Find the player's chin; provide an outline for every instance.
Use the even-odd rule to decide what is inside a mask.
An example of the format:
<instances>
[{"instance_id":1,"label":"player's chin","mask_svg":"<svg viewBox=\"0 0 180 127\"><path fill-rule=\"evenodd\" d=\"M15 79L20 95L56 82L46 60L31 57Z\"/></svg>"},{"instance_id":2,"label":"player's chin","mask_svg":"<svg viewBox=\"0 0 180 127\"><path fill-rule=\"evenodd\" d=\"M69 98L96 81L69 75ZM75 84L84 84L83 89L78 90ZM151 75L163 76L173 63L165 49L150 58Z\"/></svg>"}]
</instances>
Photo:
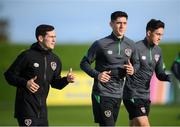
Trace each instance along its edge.
<instances>
[{"instance_id":1,"label":"player's chin","mask_svg":"<svg viewBox=\"0 0 180 127\"><path fill-rule=\"evenodd\" d=\"M118 36L123 36L125 32L123 31L119 31L118 34Z\"/></svg>"},{"instance_id":2,"label":"player's chin","mask_svg":"<svg viewBox=\"0 0 180 127\"><path fill-rule=\"evenodd\" d=\"M118 36L123 36L123 34L119 32L115 35L117 36L120 37Z\"/></svg>"},{"instance_id":3,"label":"player's chin","mask_svg":"<svg viewBox=\"0 0 180 127\"><path fill-rule=\"evenodd\" d=\"M153 44L158 45L159 45L159 41L158 41Z\"/></svg>"},{"instance_id":4,"label":"player's chin","mask_svg":"<svg viewBox=\"0 0 180 127\"><path fill-rule=\"evenodd\" d=\"M56 46L52 45L48 48L53 49L54 49L54 47Z\"/></svg>"}]
</instances>

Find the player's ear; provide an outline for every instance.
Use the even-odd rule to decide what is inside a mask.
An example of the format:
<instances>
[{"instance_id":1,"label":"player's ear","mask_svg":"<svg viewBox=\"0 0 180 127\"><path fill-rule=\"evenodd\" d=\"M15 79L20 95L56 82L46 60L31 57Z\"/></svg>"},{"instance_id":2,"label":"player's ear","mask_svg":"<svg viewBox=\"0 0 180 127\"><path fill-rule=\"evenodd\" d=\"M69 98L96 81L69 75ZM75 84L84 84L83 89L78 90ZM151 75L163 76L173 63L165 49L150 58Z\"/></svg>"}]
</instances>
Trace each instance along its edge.
<instances>
[{"instance_id":1,"label":"player's ear","mask_svg":"<svg viewBox=\"0 0 180 127\"><path fill-rule=\"evenodd\" d=\"M150 36L151 35L151 31L149 29L147 32L147 36Z\"/></svg>"},{"instance_id":2,"label":"player's ear","mask_svg":"<svg viewBox=\"0 0 180 127\"><path fill-rule=\"evenodd\" d=\"M109 24L111 28L113 28L113 24L111 20Z\"/></svg>"},{"instance_id":3,"label":"player's ear","mask_svg":"<svg viewBox=\"0 0 180 127\"><path fill-rule=\"evenodd\" d=\"M38 41L41 42L43 42L43 36L41 35L38 36Z\"/></svg>"}]
</instances>

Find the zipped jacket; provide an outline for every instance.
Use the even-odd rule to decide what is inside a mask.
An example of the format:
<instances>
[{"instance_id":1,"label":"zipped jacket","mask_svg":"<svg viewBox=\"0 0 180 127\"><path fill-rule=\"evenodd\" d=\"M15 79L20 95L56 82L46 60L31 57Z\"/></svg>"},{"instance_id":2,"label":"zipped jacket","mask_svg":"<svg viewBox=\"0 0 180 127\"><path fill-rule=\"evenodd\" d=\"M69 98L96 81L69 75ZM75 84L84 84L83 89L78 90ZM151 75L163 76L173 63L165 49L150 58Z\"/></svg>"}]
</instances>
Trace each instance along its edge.
<instances>
[{"instance_id":1,"label":"zipped jacket","mask_svg":"<svg viewBox=\"0 0 180 127\"><path fill-rule=\"evenodd\" d=\"M18 118L26 117L43 118L47 118L47 112L46 99L48 95L50 85L54 88L61 89L65 87L68 84L67 77L62 77L60 76L61 72L61 62L59 58L50 50L46 50L41 47L38 42L32 45L31 48L21 53L10 67L4 74L6 79L9 84L14 86L17 87L16 93L15 108L15 117ZM37 92L33 93L29 91L26 87L27 83L27 81L31 79L36 76L38 77L35 81L40 87Z\"/></svg>"},{"instance_id":2,"label":"zipped jacket","mask_svg":"<svg viewBox=\"0 0 180 127\"><path fill-rule=\"evenodd\" d=\"M118 81L122 81L126 76L126 71L124 68L124 64L127 64L129 59L134 67L135 72L135 74L139 66L139 62L136 51L134 42L128 38L124 36L122 40L118 39L112 32L112 34L106 37L99 40L95 41L89 49L86 56L83 57L80 64L81 69L85 71L88 75L94 78L93 92L94 94L104 96L118 98L122 98L123 88L124 83ZM104 71L111 71L111 75L110 73L111 78L109 82L105 83L103 83L98 80L98 75ZM95 60L95 68L91 67L91 65Z\"/></svg>"},{"instance_id":3,"label":"zipped jacket","mask_svg":"<svg viewBox=\"0 0 180 127\"><path fill-rule=\"evenodd\" d=\"M145 99L150 99L150 81L153 74L155 72L157 78L162 81L171 81L171 76L165 73L164 69L163 68L163 61L162 52L159 46L153 44L149 44L146 38L145 39L140 41L136 43L136 46L138 53L140 63L140 67L136 74L132 75L132 76L127 78L125 87L124 88L124 99L140 98Z\"/></svg>"}]
</instances>

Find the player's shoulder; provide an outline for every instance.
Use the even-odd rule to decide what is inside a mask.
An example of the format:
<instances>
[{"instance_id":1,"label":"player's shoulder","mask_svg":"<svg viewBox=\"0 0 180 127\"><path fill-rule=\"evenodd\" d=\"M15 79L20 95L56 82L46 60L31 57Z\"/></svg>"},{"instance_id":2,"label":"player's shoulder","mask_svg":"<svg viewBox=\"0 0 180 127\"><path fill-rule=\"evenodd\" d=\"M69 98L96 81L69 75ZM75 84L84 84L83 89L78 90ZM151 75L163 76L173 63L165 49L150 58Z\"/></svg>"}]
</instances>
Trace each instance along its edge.
<instances>
[{"instance_id":1,"label":"player's shoulder","mask_svg":"<svg viewBox=\"0 0 180 127\"><path fill-rule=\"evenodd\" d=\"M136 50L137 49L140 51L142 51L146 49L147 47L144 42L144 40L140 40L136 42L135 43Z\"/></svg>"},{"instance_id":2,"label":"player's shoulder","mask_svg":"<svg viewBox=\"0 0 180 127\"><path fill-rule=\"evenodd\" d=\"M135 49L135 42L131 39L125 36L124 37L123 41L128 47L132 47L130 48Z\"/></svg>"},{"instance_id":3,"label":"player's shoulder","mask_svg":"<svg viewBox=\"0 0 180 127\"><path fill-rule=\"evenodd\" d=\"M131 47L135 47L135 42L131 39L125 36L124 37L123 42L127 44L125 45L127 45Z\"/></svg>"},{"instance_id":4,"label":"player's shoulder","mask_svg":"<svg viewBox=\"0 0 180 127\"><path fill-rule=\"evenodd\" d=\"M23 49L19 51L19 55L17 56L25 56L29 54L30 54L30 49L24 49L26 48Z\"/></svg>"},{"instance_id":5,"label":"player's shoulder","mask_svg":"<svg viewBox=\"0 0 180 127\"><path fill-rule=\"evenodd\" d=\"M50 56L51 58L56 60L59 61L60 59L60 58L56 53L52 52L50 52Z\"/></svg>"},{"instance_id":6,"label":"player's shoulder","mask_svg":"<svg viewBox=\"0 0 180 127\"><path fill-rule=\"evenodd\" d=\"M115 40L112 36L112 35L113 34L109 35L100 39L96 41L96 45L100 47L103 47L109 44L114 42Z\"/></svg>"},{"instance_id":7,"label":"player's shoulder","mask_svg":"<svg viewBox=\"0 0 180 127\"><path fill-rule=\"evenodd\" d=\"M107 36L102 38L101 38L95 41L98 45L99 44L110 41L113 39L109 37L111 36Z\"/></svg>"},{"instance_id":8,"label":"player's shoulder","mask_svg":"<svg viewBox=\"0 0 180 127\"><path fill-rule=\"evenodd\" d=\"M160 54L162 54L162 50L161 47L160 47L157 45L155 45L154 48L154 50Z\"/></svg>"},{"instance_id":9,"label":"player's shoulder","mask_svg":"<svg viewBox=\"0 0 180 127\"><path fill-rule=\"evenodd\" d=\"M130 44L134 45L135 43L133 40L125 36L124 37L124 41Z\"/></svg>"},{"instance_id":10,"label":"player's shoulder","mask_svg":"<svg viewBox=\"0 0 180 127\"><path fill-rule=\"evenodd\" d=\"M22 49L22 51L21 49L17 55L16 59L25 59L29 58L29 49Z\"/></svg>"},{"instance_id":11,"label":"player's shoulder","mask_svg":"<svg viewBox=\"0 0 180 127\"><path fill-rule=\"evenodd\" d=\"M144 40L140 40L136 42L135 41L135 45L138 45L136 46L140 45L144 45L144 41L143 43Z\"/></svg>"},{"instance_id":12,"label":"player's shoulder","mask_svg":"<svg viewBox=\"0 0 180 127\"><path fill-rule=\"evenodd\" d=\"M105 37L95 40L91 46L91 47L95 48L100 47L106 43L110 41L111 40L107 37L109 36Z\"/></svg>"}]
</instances>

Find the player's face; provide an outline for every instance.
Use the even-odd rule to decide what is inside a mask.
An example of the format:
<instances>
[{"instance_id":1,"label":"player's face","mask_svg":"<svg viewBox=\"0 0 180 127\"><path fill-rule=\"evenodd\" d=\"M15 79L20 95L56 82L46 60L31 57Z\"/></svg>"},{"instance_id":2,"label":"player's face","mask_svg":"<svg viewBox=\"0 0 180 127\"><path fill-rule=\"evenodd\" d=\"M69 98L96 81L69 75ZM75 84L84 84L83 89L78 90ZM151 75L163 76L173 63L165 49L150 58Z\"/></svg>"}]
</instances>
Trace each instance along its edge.
<instances>
[{"instance_id":1,"label":"player's face","mask_svg":"<svg viewBox=\"0 0 180 127\"><path fill-rule=\"evenodd\" d=\"M154 31L153 32L149 31L148 37L149 35L150 42L152 42L156 45L158 45L160 42L162 38L164 32L164 28L159 28Z\"/></svg>"},{"instance_id":2,"label":"player's face","mask_svg":"<svg viewBox=\"0 0 180 127\"><path fill-rule=\"evenodd\" d=\"M47 34L43 37L43 42L42 43L45 48L50 49L54 49L56 41L56 34L54 30L53 31L49 31L45 33Z\"/></svg>"},{"instance_id":3,"label":"player's face","mask_svg":"<svg viewBox=\"0 0 180 127\"><path fill-rule=\"evenodd\" d=\"M115 36L122 37L123 37L125 33L127 26L127 21L126 17L119 17L115 20L110 22L111 28L112 26L113 32L117 35Z\"/></svg>"}]
</instances>

